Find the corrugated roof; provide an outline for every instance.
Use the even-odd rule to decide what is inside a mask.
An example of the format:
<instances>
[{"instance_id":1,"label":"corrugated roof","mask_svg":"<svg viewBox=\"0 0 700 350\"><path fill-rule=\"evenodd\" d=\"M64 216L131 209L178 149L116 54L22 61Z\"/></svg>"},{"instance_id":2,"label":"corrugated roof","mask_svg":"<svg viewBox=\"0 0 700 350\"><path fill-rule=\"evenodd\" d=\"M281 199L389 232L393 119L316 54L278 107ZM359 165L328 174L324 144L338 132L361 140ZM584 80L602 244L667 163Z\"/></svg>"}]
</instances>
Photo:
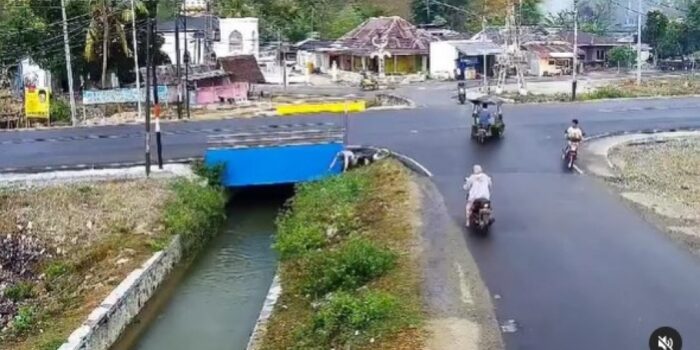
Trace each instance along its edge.
<instances>
[{"instance_id":1,"label":"corrugated roof","mask_svg":"<svg viewBox=\"0 0 700 350\"><path fill-rule=\"evenodd\" d=\"M252 84L261 83L265 83L264 77L258 65L257 61L253 55L235 55L233 56L219 57L218 62L221 68L229 74L233 82L247 82Z\"/></svg>"},{"instance_id":2,"label":"corrugated roof","mask_svg":"<svg viewBox=\"0 0 700 350\"><path fill-rule=\"evenodd\" d=\"M488 41L464 40L458 41L448 41L448 43L456 48L462 53L468 56L495 55L502 54L504 51L503 47L492 42Z\"/></svg>"},{"instance_id":3,"label":"corrugated roof","mask_svg":"<svg viewBox=\"0 0 700 350\"><path fill-rule=\"evenodd\" d=\"M573 45L566 42L530 42L522 45L525 50L535 53L539 57L543 58L554 57L562 58L569 57L573 57ZM582 50L578 49L579 55L584 54Z\"/></svg>"},{"instance_id":4,"label":"corrugated roof","mask_svg":"<svg viewBox=\"0 0 700 350\"><path fill-rule=\"evenodd\" d=\"M624 44L619 42L615 38L597 35L592 33L583 32L579 31L578 34L577 43L579 47L584 46L620 46ZM574 40L574 35L573 31L560 31L559 34L563 40L573 44Z\"/></svg>"},{"instance_id":5,"label":"corrugated roof","mask_svg":"<svg viewBox=\"0 0 700 350\"><path fill-rule=\"evenodd\" d=\"M428 55L430 42L435 40L432 36L425 31L417 28L409 22L402 18L397 16L390 17L376 17L368 19L359 26L346 34L335 42L333 46L338 49L345 50L362 55L366 55L376 50L375 46L372 44L372 40L376 37L380 39L385 38L389 42L384 49L395 55L408 55L415 54Z\"/></svg>"}]
</instances>

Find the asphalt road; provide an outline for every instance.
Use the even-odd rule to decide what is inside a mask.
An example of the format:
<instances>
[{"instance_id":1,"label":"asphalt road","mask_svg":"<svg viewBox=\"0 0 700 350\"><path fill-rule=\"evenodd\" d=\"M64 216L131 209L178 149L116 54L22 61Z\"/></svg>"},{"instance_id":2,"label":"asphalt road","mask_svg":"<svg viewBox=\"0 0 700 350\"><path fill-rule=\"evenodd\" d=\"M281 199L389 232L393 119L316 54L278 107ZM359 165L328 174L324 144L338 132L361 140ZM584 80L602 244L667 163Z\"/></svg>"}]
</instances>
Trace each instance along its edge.
<instances>
[{"instance_id":1,"label":"asphalt road","mask_svg":"<svg viewBox=\"0 0 700 350\"><path fill-rule=\"evenodd\" d=\"M674 243L595 179L562 170L560 155L563 131L572 117L578 117L589 135L626 130L700 127L700 99L682 99L547 105L505 106L506 137L498 142L478 146L469 139L467 109L448 98L446 90L428 86L406 92L423 108L408 111L374 112L351 116L350 123L350 143L383 146L413 157L434 173L434 180L444 197L452 218L462 224L464 195L460 185L473 164L480 163L493 178L495 186L493 197L497 220L490 235L482 238L465 232L465 248L470 250L491 293L502 297L494 301L499 322L514 319L520 326L518 332L503 334L508 349L646 349L651 332L661 326L673 326L684 336L684 349L700 349L700 260L682 247ZM143 140L140 126L119 126L49 131L0 133L0 171L81 164L90 165L137 161L143 158ZM231 131L236 128L275 124L321 122L341 123L340 116L302 117L164 124L165 157L172 158L202 156L208 134Z\"/></svg>"}]
</instances>

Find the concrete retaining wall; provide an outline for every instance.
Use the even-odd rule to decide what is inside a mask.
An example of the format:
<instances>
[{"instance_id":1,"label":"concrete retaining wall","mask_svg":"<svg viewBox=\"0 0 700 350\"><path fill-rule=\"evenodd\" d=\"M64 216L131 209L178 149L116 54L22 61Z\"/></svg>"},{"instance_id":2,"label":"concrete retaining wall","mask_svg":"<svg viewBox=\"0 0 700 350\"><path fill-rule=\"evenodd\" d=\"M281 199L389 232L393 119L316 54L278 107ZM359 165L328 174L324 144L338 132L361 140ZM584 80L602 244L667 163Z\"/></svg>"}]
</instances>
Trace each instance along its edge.
<instances>
[{"instance_id":1,"label":"concrete retaining wall","mask_svg":"<svg viewBox=\"0 0 700 350\"><path fill-rule=\"evenodd\" d=\"M58 350L107 350L119 337L169 274L182 257L182 245L180 237L176 236L167 248L155 254L139 268L135 270L122 281L102 303L91 313L83 324L69 336L68 341L61 346Z\"/></svg>"},{"instance_id":2,"label":"concrete retaining wall","mask_svg":"<svg viewBox=\"0 0 700 350\"><path fill-rule=\"evenodd\" d=\"M275 276L267 295L259 316L249 340L246 350L257 350L261 347L263 338L267 329L267 324L282 291L279 272Z\"/></svg>"}]
</instances>

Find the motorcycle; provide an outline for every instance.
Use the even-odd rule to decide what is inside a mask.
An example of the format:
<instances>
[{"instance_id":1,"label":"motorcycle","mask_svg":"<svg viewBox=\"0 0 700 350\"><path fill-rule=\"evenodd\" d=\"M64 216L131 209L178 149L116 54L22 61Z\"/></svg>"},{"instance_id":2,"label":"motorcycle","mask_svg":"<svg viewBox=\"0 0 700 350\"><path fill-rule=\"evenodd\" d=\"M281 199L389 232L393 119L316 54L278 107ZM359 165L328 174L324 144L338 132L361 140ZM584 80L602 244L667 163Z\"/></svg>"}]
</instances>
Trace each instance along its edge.
<instances>
[{"instance_id":1,"label":"motorcycle","mask_svg":"<svg viewBox=\"0 0 700 350\"><path fill-rule=\"evenodd\" d=\"M461 81L458 85L458 99L460 104L464 105L466 101L466 88L464 83L462 82Z\"/></svg>"},{"instance_id":2,"label":"motorcycle","mask_svg":"<svg viewBox=\"0 0 700 350\"><path fill-rule=\"evenodd\" d=\"M567 169L571 170L574 166L575 161L577 157L577 153L580 142L571 142L569 148L568 146L565 152L566 152L564 158Z\"/></svg>"},{"instance_id":3,"label":"motorcycle","mask_svg":"<svg viewBox=\"0 0 700 350\"><path fill-rule=\"evenodd\" d=\"M472 205L471 211L469 219L469 226L479 231L486 231L492 225L495 220L492 216L492 209L491 202L486 199L476 199Z\"/></svg>"}]
</instances>

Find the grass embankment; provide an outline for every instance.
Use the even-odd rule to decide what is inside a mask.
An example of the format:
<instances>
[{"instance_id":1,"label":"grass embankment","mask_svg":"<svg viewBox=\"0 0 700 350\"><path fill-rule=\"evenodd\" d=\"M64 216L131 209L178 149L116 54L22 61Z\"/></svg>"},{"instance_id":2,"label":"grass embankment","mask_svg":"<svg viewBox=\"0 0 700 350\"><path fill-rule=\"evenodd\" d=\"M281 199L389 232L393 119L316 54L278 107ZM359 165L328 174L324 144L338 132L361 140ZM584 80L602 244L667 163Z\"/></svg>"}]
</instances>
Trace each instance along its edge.
<instances>
[{"instance_id":1,"label":"grass embankment","mask_svg":"<svg viewBox=\"0 0 700 350\"><path fill-rule=\"evenodd\" d=\"M56 349L127 275L168 243L174 234L180 234L191 248L208 239L205 235L215 233L223 219L225 202L222 189L205 185L198 181L179 179L175 180L146 180L84 184L45 188L5 190L0 193L0 210L3 214L0 218L0 278L0 348L15 350Z\"/></svg>"},{"instance_id":2,"label":"grass embankment","mask_svg":"<svg viewBox=\"0 0 700 350\"><path fill-rule=\"evenodd\" d=\"M671 232L673 237L690 246L696 253L700 254L700 137L682 139L673 139L660 143L651 143L639 145L625 145L614 149L611 153L611 159L621 175L615 184L626 198L652 211Z\"/></svg>"},{"instance_id":3,"label":"grass embankment","mask_svg":"<svg viewBox=\"0 0 700 350\"><path fill-rule=\"evenodd\" d=\"M614 83L594 89L593 91L577 94L577 101L585 101L605 99L633 98L648 97L673 96L681 96L696 95L700 94L700 80L693 78L676 78L678 79L654 80L649 80L643 81L641 85L637 85L635 81L631 80ZM571 93L558 93L556 94L530 94L523 96L516 94L508 94L507 97L512 99L518 103L568 102L571 101Z\"/></svg>"},{"instance_id":4,"label":"grass embankment","mask_svg":"<svg viewBox=\"0 0 700 350\"><path fill-rule=\"evenodd\" d=\"M413 220L418 201L409 173L396 162L387 161L318 182L300 185L288 208L278 219L278 234L274 247L281 257L281 280L283 292L277 303L261 345L261 349L345 349L349 348L396 349L420 349L423 342L419 268L415 250L417 226Z\"/></svg>"}]
</instances>

